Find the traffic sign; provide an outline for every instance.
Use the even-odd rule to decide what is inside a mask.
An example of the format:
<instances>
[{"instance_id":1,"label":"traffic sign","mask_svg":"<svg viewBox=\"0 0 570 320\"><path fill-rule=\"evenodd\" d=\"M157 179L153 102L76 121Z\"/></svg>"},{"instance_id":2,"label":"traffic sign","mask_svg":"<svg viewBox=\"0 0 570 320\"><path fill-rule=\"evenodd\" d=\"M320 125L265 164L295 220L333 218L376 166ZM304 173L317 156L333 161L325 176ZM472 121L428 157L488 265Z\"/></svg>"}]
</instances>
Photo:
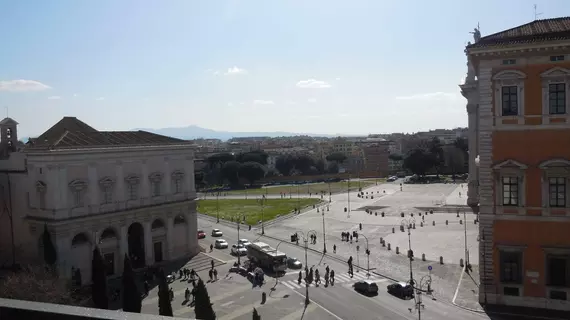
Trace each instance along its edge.
<instances>
[{"instance_id":1,"label":"traffic sign","mask_svg":"<svg viewBox=\"0 0 570 320\"><path fill-rule=\"evenodd\" d=\"M432 265L428 266L428 270L431 271L432 270L432 266L430 266Z\"/></svg>"}]
</instances>

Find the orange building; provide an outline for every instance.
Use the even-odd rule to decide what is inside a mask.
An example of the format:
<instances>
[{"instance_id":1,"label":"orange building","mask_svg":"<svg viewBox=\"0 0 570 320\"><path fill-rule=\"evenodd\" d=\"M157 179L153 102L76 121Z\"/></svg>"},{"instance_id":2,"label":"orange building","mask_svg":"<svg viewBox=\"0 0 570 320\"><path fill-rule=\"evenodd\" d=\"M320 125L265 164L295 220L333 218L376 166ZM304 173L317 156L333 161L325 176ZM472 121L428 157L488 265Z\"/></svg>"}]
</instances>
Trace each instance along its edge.
<instances>
[{"instance_id":1,"label":"orange building","mask_svg":"<svg viewBox=\"0 0 570 320\"><path fill-rule=\"evenodd\" d=\"M570 17L536 21L504 31L482 37L477 29L473 32L475 42L467 45L468 72L461 90L468 102L470 165L468 203L479 214L480 240L480 299L482 303L564 310L570 310L570 164Z\"/></svg>"}]
</instances>

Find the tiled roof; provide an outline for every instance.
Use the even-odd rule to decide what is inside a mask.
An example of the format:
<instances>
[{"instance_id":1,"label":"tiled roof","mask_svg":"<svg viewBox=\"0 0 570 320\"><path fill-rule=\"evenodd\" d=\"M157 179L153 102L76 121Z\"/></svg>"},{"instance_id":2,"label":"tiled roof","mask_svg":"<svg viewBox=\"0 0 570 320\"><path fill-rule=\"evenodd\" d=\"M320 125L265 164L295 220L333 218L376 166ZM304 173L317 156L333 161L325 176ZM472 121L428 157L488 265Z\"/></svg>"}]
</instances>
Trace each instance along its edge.
<instances>
[{"instance_id":1,"label":"tiled roof","mask_svg":"<svg viewBox=\"0 0 570 320\"><path fill-rule=\"evenodd\" d=\"M476 43L467 47L470 48L477 48L502 46L522 44L536 43L549 41L564 40L570 39L570 16L550 19L538 20L513 28L483 37Z\"/></svg>"},{"instance_id":2,"label":"tiled roof","mask_svg":"<svg viewBox=\"0 0 570 320\"><path fill-rule=\"evenodd\" d=\"M9 117L8 117L4 118L4 119L0 121L0 125L18 125L18 122L17 122L13 119Z\"/></svg>"},{"instance_id":3,"label":"tiled roof","mask_svg":"<svg viewBox=\"0 0 570 320\"><path fill-rule=\"evenodd\" d=\"M37 138L30 141L28 148L55 149L74 149L97 148L140 146L146 146L191 144L187 141L143 131L98 131L74 117L65 117Z\"/></svg>"}]
</instances>

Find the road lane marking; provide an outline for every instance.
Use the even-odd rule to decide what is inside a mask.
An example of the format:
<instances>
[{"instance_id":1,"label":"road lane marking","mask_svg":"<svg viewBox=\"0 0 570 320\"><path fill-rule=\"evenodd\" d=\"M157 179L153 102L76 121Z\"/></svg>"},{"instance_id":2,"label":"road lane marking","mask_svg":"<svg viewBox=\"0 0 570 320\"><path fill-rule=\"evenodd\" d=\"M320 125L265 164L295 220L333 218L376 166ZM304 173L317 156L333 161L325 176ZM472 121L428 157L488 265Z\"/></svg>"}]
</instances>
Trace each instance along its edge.
<instances>
[{"instance_id":1,"label":"road lane marking","mask_svg":"<svg viewBox=\"0 0 570 320\"><path fill-rule=\"evenodd\" d=\"M210 302L213 303L217 301L220 301L237 294L243 292L247 290L251 290L249 286L241 286L237 287L233 290L220 295L216 295L214 296L210 295ZM175 316L180 316L193 311L193 307L189 307L188 304L185 306L183 306L175 310L174 313Z\"/></svg>"},{"instance_id":2,"label":"road lane marking","mask_svg":"<svg viewBox=\"0 0 570 320\"><path fill-rule=\"evenodd\" d=\"M285 282L281 282L290 289L292 290L296 290L297 289L301 287L297 287L296 284L291 283L293 282L283 281Z\"/></svg>"},{"instance_id":3,"label":"road lane marking","mask_svg":"<svg viewBox=\"0 0 570 320\"><path fill-rule=\"evenodd\" d=\"M310 299L309 299L311 303L319 307L326 312L338 320L345 320L343 319L321 305ZM296 294L300 296L305 299L306 299L306 296L301 293L297 291L292 291Z\"/></svg>"},{"instance_id":4,"label":"road lane marking","mask_svg":"<svg viewBox=\"0 0 570 320\"><path fill-rule=\"evenodd\" d=\"M338 279L342 280L338 282L346 281L350 281L353 280L348 276L344 275L336 275L334 280Z\"/></svg>"},{"instance_id":5,"label":"road lane marking","mask_svg":"<svg viewBox=\"0 0 570 320\"><path fill-rule=\"evenodd\" d=\"M259 302L258 302L235 309L230 313L216 319L223 320L232 320L248 313L252 313L254 308L258 310L260 310L265 306L275 303L279 301L282 301L282 299L268 299L263 305Z\"/></svg>"},{"instance_id":6,"label":"road lane marking","mask_svg":"<svg viewBox=\"0 0 570 320\"><path fill-rule=\"evenodd\" d=\"M295 320L302 319L302 315L304 317L303 318L312 311L314 311L318 306L315 304L310 304L305 308L301 308L296 311L285 316L278 320Z\"/></svg>"}]
</instances>

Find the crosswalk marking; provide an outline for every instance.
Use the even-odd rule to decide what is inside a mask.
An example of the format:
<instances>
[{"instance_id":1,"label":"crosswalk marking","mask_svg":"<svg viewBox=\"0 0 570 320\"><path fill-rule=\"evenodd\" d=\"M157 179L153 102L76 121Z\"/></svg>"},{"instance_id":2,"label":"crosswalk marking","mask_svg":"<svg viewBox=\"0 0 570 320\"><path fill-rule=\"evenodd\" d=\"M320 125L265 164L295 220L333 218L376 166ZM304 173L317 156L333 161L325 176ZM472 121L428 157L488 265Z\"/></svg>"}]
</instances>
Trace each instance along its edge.
<instances>
[{"instance_id":1,"label":"crosswalk marking","mask_svg":"<svg viewBox=\"0 0 570 320\"><path fill-rule=\"evenodd\" d=\"M352 279L349 275L335 275L335 283L345 283L356 282L362 280L371 280L377 283L388 281L388 279L379 277L372 275L369 277L367 277L365 272L360 273L355 273ZM292 290L295 290L306 287L306 284L303 280L300 285L296 280L284 280L279 282ZM311 287L316 287L314 282L309 285ZM319 285L324 287L324 282Z\"/></svg>"},{"instance_id":2,"label":"crosswalk marking","mask_svg":"<svg viewBox=\"0 0 570 320\"><path fill-rule=\"evenodd\" d=\"M227 291L223 294L218 295L210 296L210 302L212 303L223 300L227 298L231 297L239 293L241 293L251 289L247 286L239 286L234 288L234 290ZM193 311L194 308L189 306L189 302L188 304L179 308L175 310L174 311L174 316L180 316L192 311Z\"/></svg>"}]
</instances>

